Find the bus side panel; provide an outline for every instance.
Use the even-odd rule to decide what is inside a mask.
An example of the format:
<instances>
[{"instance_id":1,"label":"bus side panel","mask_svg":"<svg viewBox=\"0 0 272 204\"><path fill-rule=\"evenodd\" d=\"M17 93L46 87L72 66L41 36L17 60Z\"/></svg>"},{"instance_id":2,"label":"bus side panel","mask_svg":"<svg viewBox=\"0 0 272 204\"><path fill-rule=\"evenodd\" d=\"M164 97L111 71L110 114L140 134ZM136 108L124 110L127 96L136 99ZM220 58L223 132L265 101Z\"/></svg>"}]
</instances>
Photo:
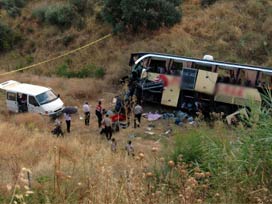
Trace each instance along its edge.
<instances>
[{"instance_id":1,"label":"bus side panel","mask_svg":"<svg viewBox=\"0 0 272 204\"><path fill-rule=\"evenodd\" d=\"M180 90L180 88L176 86L168 86L168 88L167 86L163 92L162 97L161 104L164 105L175 107L177 107L179 98Z\"/></svg>"},{"instance_id":2,"label":"bus side panel","mask_svg":"<svg viewBox=\"0 0 272 204\"><path fill-rule=\"evenodd\" d=\"M199 69L198 74L195 87L195 91L208 94L213 94L215 89L216 81L217 81L218 73L209 72L209 71L200 70Z\"/></svg>"},{"instance_id":3,"label":"bus side panel","mask_svg":"<svg viewBox=\"0 0 272 204\"><path fill-rule=\"evenodd\" d=\"M164 105L175 107L177 107L180 95L180 91L181 77L173 76L168 76L167 74L166 79L167 77L167 82L163 92L162 97L161 104Z\"/></svg>"}]
</instances>

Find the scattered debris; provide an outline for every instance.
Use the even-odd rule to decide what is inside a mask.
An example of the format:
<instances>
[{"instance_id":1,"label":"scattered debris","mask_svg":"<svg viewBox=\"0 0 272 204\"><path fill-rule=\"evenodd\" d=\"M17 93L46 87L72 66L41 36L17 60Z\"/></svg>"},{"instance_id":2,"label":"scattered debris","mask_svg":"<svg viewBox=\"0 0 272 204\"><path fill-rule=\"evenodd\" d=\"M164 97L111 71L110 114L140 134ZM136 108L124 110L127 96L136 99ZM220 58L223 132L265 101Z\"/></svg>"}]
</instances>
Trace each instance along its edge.
<instances>
[{"instance_id":1,"label":"scattered debris","mask_svg":"<svg viewBox=\"0 0 272 204\"><path fill-rule=\"evenodd\" d=\"M148 127L153 128L155 128L155 125L151 123L151 124L148 125Z\"/></svg>"},{"instance_id":2,"label":"scattered debris","mask_svg":"<svg viewBox=\"0 0 272 204\"><path fill-rule=\"evenodd\" d=\"M165 135L169 135L172 131L172 129L169 129L165 131L164 134Z\"/></svg>"},{"instance_id":3,"label":"scattered debris","mask_svg":"<svg viewBox=\"0 0 272 204\"><path fill-rule=\"evenodd\" d=\"M156 133L149 131L145 131L146 134L150 135L154 135Z\"/></svg>"},{"instance_id":4,"label":"scattered debris","mask_svg":"<svg viewBox=\"0 0 272 204\"><path fill-rule=\"evenodd\" d=\"M153 113L149 112L148 114L143 114L143 117L147 118L148 121L154 121L159 120L162 116L162 115L157 113Z\"/></svg>"},{"instance_id":5,"label":"scattered debris","mask_svg":"<svg viewBox=\"0 0 272 204\"><path fill-rule=\"evenodd\" d=\"M240 121L244 119L248 119L249 117L245 108L241 109L227 116L226 118L228 125L237 125L239 122Z\"/></svg>"},{"instance_id":6,"label":"scattered debris","mask_svg":"<svg viewBox=\"0 0 272 204\"><path fill-rule=\"evenodd\" d=\"M129 139L133 139L137 136L134 134L129 134L128 137Z\"/></svg>"}]
</instances>

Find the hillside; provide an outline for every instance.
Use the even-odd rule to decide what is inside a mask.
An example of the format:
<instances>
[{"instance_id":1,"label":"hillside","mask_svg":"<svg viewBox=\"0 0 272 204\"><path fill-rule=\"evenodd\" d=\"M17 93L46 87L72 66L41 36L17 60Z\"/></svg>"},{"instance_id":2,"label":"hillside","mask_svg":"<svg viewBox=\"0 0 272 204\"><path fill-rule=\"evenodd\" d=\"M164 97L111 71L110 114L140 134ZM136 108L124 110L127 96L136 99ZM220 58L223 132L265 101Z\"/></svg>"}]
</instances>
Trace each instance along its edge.
<instances>
[{"instance_id":1,"label":"hillside","mask_svg":"<svg viewBox=\"0 0 272 204\"><path fill-rule=\"evenodd\" d=\"M218 60L266 66L272 66L271 57L272 46L270 42L272 37L271 22L271 2L268 0L258 1L250 0L239 2L230 0L228 1L219 1L213 5L205 9L201 7L197 0L193 1L186 0L182 5L183 17L181 22L172 28L163 28L158 31L134 34L132 33L118 35L104 41L92 47L82 51L67 58L41 66L36 73L56 74L57 65L62 65L69 61L69 65L74 69L80 69L89 64L93 64L106 70L106 80L115 80L129 72L128 61L130 53L140 51L149 51L167 53L201 58L205 54L211 54ZM14 49L8 52L1 54L0 59L1 69L13 69L44 60L85 44L111 32L110 26L97 20L95 15L87 16L84 28L79 30L73 27L67 30L62 30L54 26L44 24L40 25L36 20L31 17L33 10L44 5L43 1L30 1L22 10L22 15L14 19L7 16L4 10L1 10L1 21L5 22L13 28L18 31L24 40ZM101 6L97 1L95 8L98 12Z\"/></svg>"},{"instance_id":2,"label":"hillside","mask_svg":"<svg viewBox=\"0 0 272 204\"><path fill-rule=\"evenodd\" d=\"M4 93L0 93L0 203L24 204L105 203L109 204L146 203L150 204L159 203L165 204L180 203L184 204L207 203L272 203L271 173L272 169L271 110L253 110L251 115L257 114L261 117L252 117L246 126L240 124L236 127L231 127L222 122L220 114L214 115L210 123L204 122L201 117L197 117L195 125L176 126L171 119L149 122L143 118L141 128L135 129L131 126L113 134L117 141L117 153L112 153L110 143L100 135L94 112L98 99L102 99L104 108L112 108L112 98L122 91L122 87L118 84L119 79L130 72L128 64L130 53L142 51L147 52L159 52L201 58L206 54L213 55L218 60L272 67L272 0L219 0L214 4L206 8L201 7L199 0L184 0L181 5L182 21L171 28L164 28L154 31L120 33L94 45L71 55L16 74L0 76L0 82L11 79L51 87L61 98L65 104L79 107L79 113L72 116L72 129L70 134L65 132L64 138L53 137L50 131L54 126L53 121L38 114L12 114L7 111ZM102 7L102 0L93 0L91 12L80 17L83 21L69 28L62 28L38 21L33 16L33 12L39 8L66 3L68 0L28 0L20 9L21 15L11 18L6 9L0 6L0 22L13 29L20 38L19 42L13 47L4 51L0 50L0 74L49 59L84 45L112 32L111 26L101 21L98 14ZM91 123L89 127L84 126L82 105L87 100L91 106ZM132 140L135 151L135 157L128 155L124 148L128 140ZM169 136L164 133L171 129Z\"/></svg>"}]
</instances>

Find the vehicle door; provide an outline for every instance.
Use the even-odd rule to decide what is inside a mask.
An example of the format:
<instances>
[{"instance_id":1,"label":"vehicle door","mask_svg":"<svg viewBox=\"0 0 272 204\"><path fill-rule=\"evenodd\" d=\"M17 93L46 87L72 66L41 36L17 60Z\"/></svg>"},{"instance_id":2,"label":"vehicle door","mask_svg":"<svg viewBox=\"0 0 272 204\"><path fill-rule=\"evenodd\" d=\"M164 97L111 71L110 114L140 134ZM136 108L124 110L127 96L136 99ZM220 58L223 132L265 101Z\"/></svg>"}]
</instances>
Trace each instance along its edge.
<instances>
[{"instance_id":1,"label":"vehicle door","mask_svg":"<svg viewBox=\"0 0 272 204\"><path fill-rule=\"evenodd\" d=\"M31 112L35 112L39 113L41 112L41 108L36 99L34 96L28 95L28 111Z\"/></svg>"},{"instance_id":2,"label":"vehicle door","mask_svg":"<svg viewBox=\"0 0 272 204\"><path fill-rule=\"evenodd\" d=\"M6 103L7 105L7 109L10 111L15 112L19 112L17 99L17 93L9 91L5 92L7 93Z\"/></svg>"}]
</instances>

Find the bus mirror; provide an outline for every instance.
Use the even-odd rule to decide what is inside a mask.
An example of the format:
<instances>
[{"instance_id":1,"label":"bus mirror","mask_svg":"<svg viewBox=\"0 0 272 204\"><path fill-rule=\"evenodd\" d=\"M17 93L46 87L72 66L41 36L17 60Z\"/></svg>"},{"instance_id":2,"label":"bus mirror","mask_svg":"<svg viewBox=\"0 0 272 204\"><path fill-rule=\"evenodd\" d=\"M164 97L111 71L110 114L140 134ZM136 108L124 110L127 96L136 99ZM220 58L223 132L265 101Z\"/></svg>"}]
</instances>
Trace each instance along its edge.
<instances>
[{"instance_id":1,"label":"bus mirror","mask_svg":"<svg viewBox=\"0 0 272 204\"><path fill-rule=\"evenodd\" d=\"M142 79L147 78L148 75L146 69L142 69L141 77Z\"/></svg>"}]
</instances>

